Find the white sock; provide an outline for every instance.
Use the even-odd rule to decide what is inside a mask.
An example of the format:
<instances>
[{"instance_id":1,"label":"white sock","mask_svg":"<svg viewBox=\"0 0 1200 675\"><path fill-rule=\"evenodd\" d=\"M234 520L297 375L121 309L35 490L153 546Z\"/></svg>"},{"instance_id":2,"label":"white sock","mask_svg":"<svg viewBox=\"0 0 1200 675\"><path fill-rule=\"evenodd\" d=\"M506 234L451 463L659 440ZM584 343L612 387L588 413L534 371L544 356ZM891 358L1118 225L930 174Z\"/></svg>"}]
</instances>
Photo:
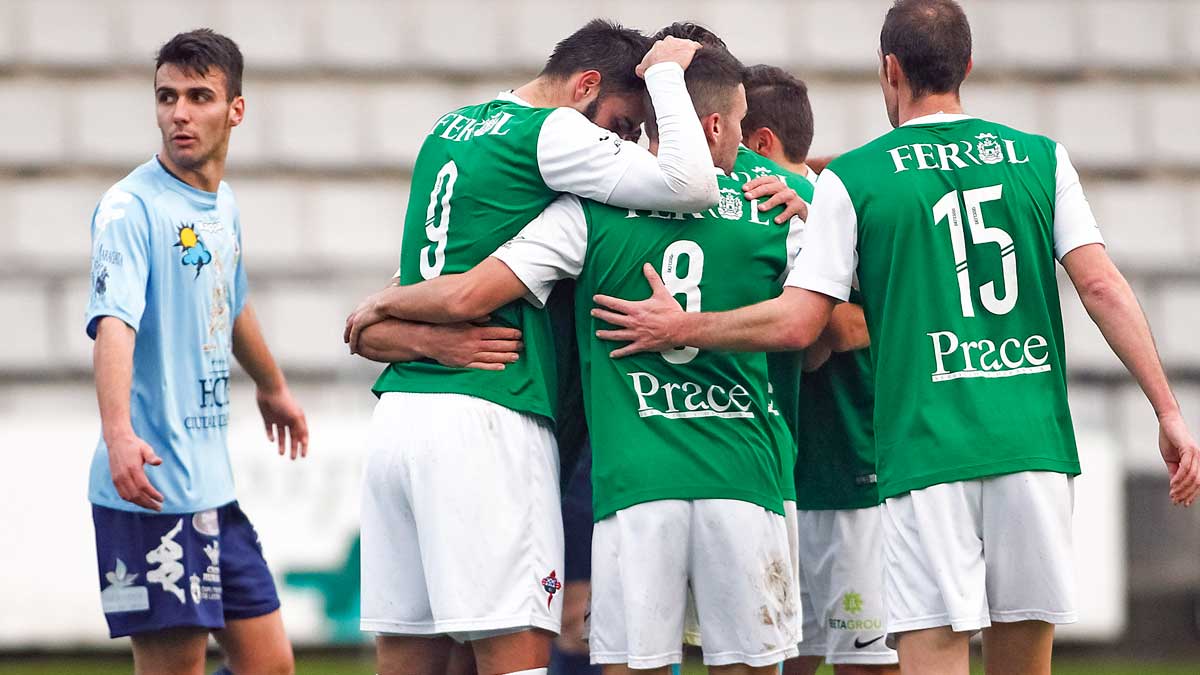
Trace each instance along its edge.
<instances>
[{"instance_id":1,"label":"white sock","mask_svg":"<svg viewBox=\"0 0 1200 675\"><path fill-rule=\"evenodd\" d=\"M505 674L506 675L548 675L548 667L542 667L544 668L526 669L528 670L517 671Z\"/></svg>"}]
</instances>

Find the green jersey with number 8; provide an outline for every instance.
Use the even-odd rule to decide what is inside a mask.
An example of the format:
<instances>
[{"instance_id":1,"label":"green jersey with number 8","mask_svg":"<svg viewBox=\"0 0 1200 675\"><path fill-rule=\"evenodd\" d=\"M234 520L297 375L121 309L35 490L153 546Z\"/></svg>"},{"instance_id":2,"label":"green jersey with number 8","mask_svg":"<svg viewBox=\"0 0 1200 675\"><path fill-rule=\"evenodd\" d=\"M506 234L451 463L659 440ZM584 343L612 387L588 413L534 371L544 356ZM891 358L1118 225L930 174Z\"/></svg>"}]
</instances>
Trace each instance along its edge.
<instances>
[{"instance_id":1,"label":"green jersey with number 8","mask_svg":"<svg viewBox=\"0 0 1200 675\"><path fill-rule=\"evenodd\" d=\"M672 499L732 499L750 502L782 515L785 466L790 485L794 442L769 393L768 365L764 353L708 352L689 347L613 360L609 354L616 344L598 339L593 332L608 325L590 316L594 293L627 298L645 297L649 292L642 268L645 262L656 267L666 287L689 312L728 310L776 296L798 245L799 223L777 224L772 220L782 209L764 213L742 195L742 180L720 176L720 204L699 214L621 209L571 197L559 199L520 234L495 253L529 289L531 301L544 303L557 279L576 278L576 319L585 405L593 454L594 519L600 520L621 509L643 502Z\"/></svg>"},{"instance_id":2,"label":"green jersey with number 8","mask_svg":"<svg viewBox=\"0 0 1200 675\"><path fill-rule=\"evenodd\" d=\"M885 498L936 484L1031 470L1077 474L1080 470L1067 396L1064 345L1055 262L1078 246L1102 241L1064 148L1051 140L980 119L939 113L912 121L862 147L835 159L818 182L805 248L788 283L845 299L854 270L855 250L876 382L874 418L880 498Z\"/></svg>"},{"instance_id":3,"label":"green jersey with number 8","mask_svg":"<svg viewBox=\"0 0 1200 675\"><path fill-rule=\"evenodd\" d=\"M607 357L614 344L596 339L593 331L609 326L589 316L592 295L598 293L627 298L645 297L648 290L639 263L652 262L666 286L689 312L727 310L779 295L794 250L796 223L779 225L772 220L780 210L763 213L742 195L741 178L720 176L721 203L700 216L621 210L591 202L583 203L588 225L587 257L578 283L576 322L581 353L585 400L593 447L594 516L597 521L616 511L641 502L663 499L739 499L782 514L782 499L789 498L795 442L771 396L766 354L709 352L690 347L617 359Z\"/></svg>"}]
</instances>

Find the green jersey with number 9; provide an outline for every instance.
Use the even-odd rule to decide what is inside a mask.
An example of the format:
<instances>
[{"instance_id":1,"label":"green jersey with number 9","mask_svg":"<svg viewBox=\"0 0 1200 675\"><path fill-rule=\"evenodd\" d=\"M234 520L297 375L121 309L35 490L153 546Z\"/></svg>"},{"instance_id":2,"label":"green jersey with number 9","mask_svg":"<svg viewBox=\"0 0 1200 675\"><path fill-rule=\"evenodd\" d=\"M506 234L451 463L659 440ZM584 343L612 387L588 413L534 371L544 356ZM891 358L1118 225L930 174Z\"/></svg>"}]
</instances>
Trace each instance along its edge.
<instances>
[{"instance_id":1,"label":"green jersey with number 9","mask_svg":"<svg viewBox=\"0 0 1200 675\"><path fill-rule=\"evenodd\" d=\"M875 385L875 428L880 498L885 498L937 484L1031 470L1077 474L1080 470L1067 396L1064 344L1055 262L1075 247L1102 241L1064 149L1052 140L980 119L941 113L917 119L833 161L818 183L806 246L788 283L845 298L857 248L857 271L870 336Z\"/></svg>"},{"instance_id":2,"label":"green jersey with number 9","mask_svg":"<svg viewBox=\"0 0 1200 675\"><path fill-rule=\"evenodd\" d=\"M427 136L415 164L401 248L399 282L402 286L470 269L537 216L558 195L542 179L536 152L542 125L555 109L530 107L513 100L499 99L457 110L441 117ZM430 360L391 364L376 381L374 392L455 393L483 398L517 411L553 419L556 405L555 339L548 313L516 301L491 314L491 323L523 330L524 349L520 359L502 371L448 368Z\"/></svg>"}]
</instances>

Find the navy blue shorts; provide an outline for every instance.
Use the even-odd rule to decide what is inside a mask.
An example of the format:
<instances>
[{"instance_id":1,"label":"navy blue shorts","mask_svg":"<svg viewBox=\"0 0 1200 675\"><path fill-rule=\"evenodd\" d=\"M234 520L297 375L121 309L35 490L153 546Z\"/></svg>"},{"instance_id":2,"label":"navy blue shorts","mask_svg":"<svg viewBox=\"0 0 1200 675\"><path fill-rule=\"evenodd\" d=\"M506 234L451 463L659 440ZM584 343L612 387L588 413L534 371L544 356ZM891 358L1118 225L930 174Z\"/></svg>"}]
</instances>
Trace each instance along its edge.
<instances>
[{"instance_id":1,"label":"navy blue shorts","mask_svg":"<svg viewBox=\"0 0 1200 675\"><path fill-rule=\"evenodd\" d=\"M565 546L564 570L566 581L589 580L591 575L591 551L593 524L593 495L591 479L591 470L592 460L590 443L585 442L573 474L562 497L562 510Z\"/></svg>"},{"instance_id":2,"label":"navy blue shorts","mask_svg":"<svg viewBox=\"0 0 1200 675\"><path fill-rule=\"evenodd\" d=\"M93 505L102 606L113 638L177 627L224 628L226 620L251 618L268 614L280 606L273 578L267 566L256 531L235 501L217 508L190 514L153 514L129 512Z\"/></svg>"}]
</instances>

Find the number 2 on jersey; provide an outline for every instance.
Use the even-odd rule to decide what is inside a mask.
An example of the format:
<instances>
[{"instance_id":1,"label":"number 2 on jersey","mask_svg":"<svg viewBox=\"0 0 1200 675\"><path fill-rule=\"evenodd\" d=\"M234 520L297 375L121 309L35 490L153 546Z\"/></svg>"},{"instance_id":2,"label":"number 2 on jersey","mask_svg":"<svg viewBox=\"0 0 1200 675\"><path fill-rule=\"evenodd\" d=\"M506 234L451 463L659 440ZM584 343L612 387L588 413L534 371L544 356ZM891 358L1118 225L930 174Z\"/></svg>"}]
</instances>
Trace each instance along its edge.
<instances>
[{"instance_id":1,"label":"number 2 on jersey","mask_svg":"<svg viewBox=\"0 0 1200 675\"><path fill-rule=\"evenodd\" d=\"M1005 315L1015 307L1018 295L1015 248L1011 236L999 227L987 227L984 223L981 205L986 202L1000 200L1002 195L1002 184L962 191L962 199L971 233L973 244L995 243L999 246L1003 273L1004 296L998 296L993 280L980 286L980 298L986 310L995 315ZM975 317L975 312L967 258L965 237L958 191L949 191L932 207L935 227L943 220L948 220L955 263L963 317Z\"/></svg>"},{"instance_id":2,"label":"number 2 on jersey","mask_svg":"<svg viewBox=\"0 0 1200 675\"><path fill-rule=\"evenodd\" d=\"M682 294L685 298L684 309L688 312L701 312L701 294L699 286L703 273L704 259L703 251L697 243L689 240L680 240L672 243L665 251L662 266L662 279L666 288L674 296ZM698 355L698 348L685 346L662 352L662 357L670 363L679 365L689 363ZM687 258L687 273L684 277L679 276L680 263L683 256Z\"/></svg>"},{"instance_id":3,"label":"number 2 on jersey","mask_svg":"<svg viewBox=\"0 0 1200 675\"><path fill-rule=\"evenodd\" d=\"M451 209L451 200L455 183L458 176L458 170L455 162L451 160L444 165L437 175L430 196L425 223L426 237L431 243L421 249L420 272L426 281L440 276L445 264L445 254Z\"/></svg>"}]
</instances>

